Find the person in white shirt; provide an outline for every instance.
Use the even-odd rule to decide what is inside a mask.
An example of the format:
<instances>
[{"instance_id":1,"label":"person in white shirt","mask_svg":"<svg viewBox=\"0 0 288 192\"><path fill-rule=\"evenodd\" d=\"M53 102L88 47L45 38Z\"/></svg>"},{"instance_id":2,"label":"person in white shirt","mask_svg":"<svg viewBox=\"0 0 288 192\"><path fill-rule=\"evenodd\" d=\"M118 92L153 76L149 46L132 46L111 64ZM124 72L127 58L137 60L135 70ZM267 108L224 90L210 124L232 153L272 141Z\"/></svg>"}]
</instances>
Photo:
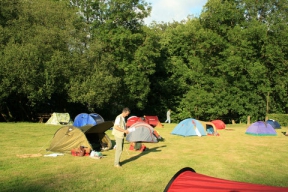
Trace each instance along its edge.
<instances>
[{"instance_id":1,"label":"person in white shirt","mask_svg":"<svg viewBox=\"0 0 288 192\"><path fill-rule=\"evenodd\" d=\"M167 120L166 118L165 123L168 122L170 125L171 121L171 117L170 119L171 111L171 110L170 108L167 112L166 117L167 115Z\"/></svg>"},{"instance_id":2,"label":"person in white shirt","mask_svg":"<svg viewBox=\"0 0 288 192\"><path fill-rule=\"evenodd\" d=\"M120 162L120 158L123 150L124 140L124 134L128 134L129 133L127 129L126 131L126 126L125 117L126 117L130 114L130 110L129 108L125 108L121 111L123 112L117 116L115 120L112 133L114 136L116 143L115 155L114 164L115 167L121 167Z\"/></svg>"}]
</instances>

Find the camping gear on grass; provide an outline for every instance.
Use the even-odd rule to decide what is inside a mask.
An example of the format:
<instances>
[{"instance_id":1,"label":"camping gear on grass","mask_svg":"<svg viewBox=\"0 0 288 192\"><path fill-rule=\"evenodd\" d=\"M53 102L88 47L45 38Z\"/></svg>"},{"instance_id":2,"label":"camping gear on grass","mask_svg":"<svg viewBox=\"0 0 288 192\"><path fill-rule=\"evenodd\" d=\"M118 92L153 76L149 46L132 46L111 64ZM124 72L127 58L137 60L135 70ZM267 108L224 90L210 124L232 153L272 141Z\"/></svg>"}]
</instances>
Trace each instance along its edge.
<instances>
[{"instance_id":1,"label":"camping gear on grass","mask_svg":"<svg viewBox=\"0 0 288 192\"><path fill-rule=\"evenodd\" d=\"M277 134L273 127L269 124L262 121L258 121L256 122L255 122L248 127L245 133L250 135L261 136L276 136Z\"/></svg>"},{"instance_id":2,"label":"camping gear on grass","mask_svg":"<svg viewBox=\"0 0 288 192\"><path fill-rule=\"evenodd\" d=\"M265 122L271 125L274 129L281 129L281 124L280 126L279 122L276 122L278 121L271 119L269 119Z\"/></svg>"},{"instance_id":3,"label":"camping gear on grass","mask_svg":"<svg viewBox=\"0 0 288 192\"><path fill-rule=\"evenodd\" d=\"M57 152L65 152L69 153L73 148L78 148L79 146L83 146L89 148L92 150L102 151L101 150L104 146L108 149L112 149L112 143L109 137L104 132L114 125L112 121L107 121L94 126L84 126L79 128L74 126L66 126L62 127L56 131L50 145L50 147L46 150L50 151Z\"/></svg>"},{"instance_id":4,"label":"camping gear on grass","mask_svg":"<svg viewBox=\"0 0 288 192\"><path fill-rule=\"evenodd\" d=\"M222 192L234 191L235 192L254 192L258 191L273 192L288 192L288 187L279 187L271 186L241 182L234 181L212 177L204 175L197 173L193 169L189 167L185 167L177 172L171 179L164 190L164 192L173 192L194 191L209 192L213 191Z\"/></svg>"},{"instance_id":5,"label":"camping gear on grass","mask_svg":"<svg viewBox=\"0 0 288 192\"><path fill-rule=\"evenodd\" d=\"M22 155L17 154L16 156L20 158L25 158L36 157L40 157L43 155L39 153L35 154L20 154Z\"/></svg>"},{"instance_id":6,"label":"camping gear on grass","mask_svg":"<svg viewBox=\"0 0 288 192\"><path fill-rule=\"evenodd\" d=\"M97 159L101 159L103 156L104 155L100 152L94 151L95 150L91 151L90 156L92 158Z\"/></svg>"},{"instance_id":7,"label":"camping gear on grass","mask_svg":"<svg viewBox=\"0 0 288 192\"><path fill-rule=\"evenodd\" d=\"M139 142L134 142L130 143L129 151L130 150L134 151L138 151L142 152L146 150L146 147L143 143Z\"/></svg>"},{"instance_id":8,"label":"camping gear on grass","mask_svg":"<svg viewBox=\"0 0 288 192\"><path fill-rule=\"evenodd\" d=\"M85 152L85 150L83 146L80 146L80 147L72 149L71 150L71 155L76 156L81 156L81 157L86 155L87 156Z\"/></svg>"},{"instance_id":9,"label":"camping gear on grass","mask_svg":"<svg viewBox=\"0 0 288 192\"><path fill-rule=\"evenodd\" d=\"M197 120L192 118L189 118L182 121L178 124L176 126L171 133L171 134L183 136L198 136L200 134L201 136L205 136L207 135L206 131L205 131L203 126L200 121ZM198 133L198 135L195 128L196 127L197 127ZM194 121L194 125L193 123Z\"/></svg>"}]
</instances>

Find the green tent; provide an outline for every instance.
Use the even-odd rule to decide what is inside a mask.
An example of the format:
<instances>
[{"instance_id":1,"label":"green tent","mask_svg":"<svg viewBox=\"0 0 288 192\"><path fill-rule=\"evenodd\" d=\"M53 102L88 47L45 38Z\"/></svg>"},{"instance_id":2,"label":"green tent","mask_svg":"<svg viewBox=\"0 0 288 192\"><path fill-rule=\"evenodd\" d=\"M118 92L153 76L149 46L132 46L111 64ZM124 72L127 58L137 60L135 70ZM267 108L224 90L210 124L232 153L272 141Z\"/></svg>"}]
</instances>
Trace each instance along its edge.
<instances>
[{"instance_id":1,"label":"green tent","mask_svg":"<svg viewBox=\"0 0 288 192\"><path fill-rule=\"evenodd\" d=\"M93 150L99 151L103 150L107 150L112 148L112 143L109 137L104 132L113 126L113 122L109 121L108 122L104 122L93 126L90 125L78 128L79 127L70 126L66 126L62 127L56 131L52 140L50 146L47 150L47 151L58 152L68 153L74 148L78 148L81 146L87 147Z\"/></svg>"},{"instance_id":2,"label":"green tent","mask_svg":"<svg viewBox=\"0 0 288 192\"><path fill-rule=\"evenodd\" d=\"M56 113L54 112L45 124L58 125L66 125L71 123L72 121L70 117L69 113Z\"/></svg>"}]
</instances>

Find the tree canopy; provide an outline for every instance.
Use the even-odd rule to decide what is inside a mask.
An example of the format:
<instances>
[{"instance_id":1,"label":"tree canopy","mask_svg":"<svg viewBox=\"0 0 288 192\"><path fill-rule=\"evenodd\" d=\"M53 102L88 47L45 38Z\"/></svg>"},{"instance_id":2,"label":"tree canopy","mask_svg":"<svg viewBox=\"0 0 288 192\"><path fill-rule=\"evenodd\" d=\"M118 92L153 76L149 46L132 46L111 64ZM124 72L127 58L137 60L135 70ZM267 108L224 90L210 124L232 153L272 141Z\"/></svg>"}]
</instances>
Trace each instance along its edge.
<instances>
[{"instance_id":1,"label":"tree canopy","mask_svg":"<svg viewBox=\"0 0 288 192\"><path fill-rule=\"evenodd\" d=\"M202 120L211 120L219 118L227 122L234 121L245 121L248 115L254 120L263 119L269 113L288 113L288 81L286 77L288 73L287 53L288 31L287 23L288 1L270 0L253 1L249 0L209 0L198 17L188 17L187 21L167 23L153 23L149 26L145 25L143 19L150 15L152 6L143 0L71 0L67 1L47 0L30 1L18 0L1 0L0 6L0 103L1 121L34 121L38 112L70 112L72 117L82 112L97 112L110 120L126 106L136 115L157 115L164 120L168 108L173 109L172 120L177 121L192 117Z\"/></svg>"}]
</instances>

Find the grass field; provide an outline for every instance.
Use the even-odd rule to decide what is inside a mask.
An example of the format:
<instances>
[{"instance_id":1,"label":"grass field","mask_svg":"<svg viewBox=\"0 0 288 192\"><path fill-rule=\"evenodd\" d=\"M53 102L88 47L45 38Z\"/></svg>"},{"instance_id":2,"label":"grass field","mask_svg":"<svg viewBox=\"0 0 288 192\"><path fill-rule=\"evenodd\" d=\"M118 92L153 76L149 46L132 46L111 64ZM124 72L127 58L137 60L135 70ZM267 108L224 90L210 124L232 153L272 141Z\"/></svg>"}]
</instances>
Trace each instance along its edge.
<instances>
[{"instance_id":1,"label":"grass field","mask_svg":"<svg viewBox=\"0 0 288 192\"><path fill-rule=\"evenodd\" d=\"M62 126L55 126L36 123L0 123L1 135L1 143L0 168L1 172L0 191L19 191L23 192L40 191L106 191L117 192L122 191L129 192L140 191L158 192L163 191L173 175L183 167L190 167L199 173L224 179L276 186L288 187L288 155L287 151L288 138L281 133L288 130L288 128L277 129L277 136L252 136L244 134L247 128L246 124L227 125L228 130L219 130L220 136L190 137L177 136L169 134L177 124L165 124L164 128L157 128L158 132L167 140L163 142L145 144L149 149L142 153L127 150L129 145L126 141L121 160L123 168L117 168L113 167L114 154L113 150L101 152L106 156L99 160L88 157L75 157L68 154L56 157L41 157L20 158L16 155L41 153L43 155L47 154L46 150L54 134ZM106 134L114 141L109 129Z\"/></svg>"}]
</instances>

